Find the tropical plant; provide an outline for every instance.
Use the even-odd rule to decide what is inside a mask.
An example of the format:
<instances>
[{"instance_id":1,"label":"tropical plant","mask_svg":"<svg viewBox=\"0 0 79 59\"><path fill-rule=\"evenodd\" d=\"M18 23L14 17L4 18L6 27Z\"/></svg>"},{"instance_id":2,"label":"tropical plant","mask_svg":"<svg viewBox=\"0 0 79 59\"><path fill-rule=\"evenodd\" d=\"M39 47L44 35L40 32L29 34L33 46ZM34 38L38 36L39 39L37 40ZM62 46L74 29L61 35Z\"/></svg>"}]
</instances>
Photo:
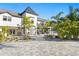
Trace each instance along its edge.
<instances>
[{"instance_id":1,"label":"tropical plant","mask_svg":"<svg viewBox=\"0 0 79 59\"><path fill-rule=\"evenodd\" d=\"M60 22L62 17L60 16L64 13L63 12L59 12L56 16L52 16L51 19L54 19L58 21L56 22Z\"/></svg>"},{"instance_id":2,"label":"tropical plant","mask_svg":"<svg viewBox=\"0 0 79 59\"><path fill-rule=\"evenodd\" d=\"M33 24L30 19L29 17L23 16L23 19L22 24L25 30L25 36L29 35L28 34L29 29L33 26Z\"/></svg>"},{"instance_id":3,"label":"tropical plant","mask_svg":"<svg viewBox=\"0 0 79 59\"><path fill-rule=\"evenodd\" d=\"M69 13L67 16L63 17L63 21L57 23L55 27L54 28L58 33L59 35L58 36L62 39L66 38L67 39L75 39L73 40L79 39L78 36L79 38L79 23L78 18L79 20L78 16L78 12L77 14L78 10L79 9L74 9L71 7L69 7L70 12ZM60 19L59 18L59 20L60 20Z\"/></svg>"},{"instance_id":4,"label":"tropical plant","mask_svg":"<svg viewBox=\"0 0 79 59\"><path fill-rule=\"evenodd\" d=\"M3 26L1 27L0 28L3 30L1 31L0 32L0 43L6 39L8 31L8 26Z\"/></svg>"},{"instance_id":5,"label":"tropical plant","mask_svg":"<svg viewBox=\"0 0 79 59\"><path fill-rule=\"evenodd\" d=\"M48 20L45 24L45 27L49 28L50 32L51 35L51 31L52 21Z\"/></svg>"},{"instance_id":6,"label":"tropical plant","mask_svg":"<svg viewBox=\"0 0 79 59\"><path fill-rule=\"evenodd\" d=\"M42 34L47 33L47 29L44 25L40 25L36 28L38 29L38 34L41 33Z\"/></svg>"},{"instance_id":7,"label":"tropical plant","mask_svg":"<svg viewBox=\"0 0 79 59\"><path fill-rule=\"evenodd\" d=\"M69 8L69 13L66 17L70 20L72 21L77 20L78 20L78 15L79 9L77 8L74 9L71 5Z\"/></svg>"},{"instance_id":8,"label":"tropical plant","mask_svg":"<svg viewBox=\"0 0 79 59\"><path fill-rule=\"evenodd\" d=\"M4 34L0 32L0 43L2 43L5 38L4 39Z\"/></svg>"},{"instance_id":9,"label":"tropical plant","mask_svg":"<svg viewBox=\"0 0 79 59\"><path fill-rule=\"evenodd\" d=\"M2 32L5 33L3 34L8 33L8 26L2 26Z\"/></svg>"},{"instance_id":10,"label":"tropical plant","mask_svg":"<svg viewBox=\"0 0 79 59\"><path fill-rule=\"evenodd\" d=\"M74 39L72 38L77 39L78 39L79 33L79 21L72 21L68 19L66 19L60 23L56 24L56 26L54 27L58 33L60 38L64 39L65 38L70 39Z\"/></svg>"}]
</instances>

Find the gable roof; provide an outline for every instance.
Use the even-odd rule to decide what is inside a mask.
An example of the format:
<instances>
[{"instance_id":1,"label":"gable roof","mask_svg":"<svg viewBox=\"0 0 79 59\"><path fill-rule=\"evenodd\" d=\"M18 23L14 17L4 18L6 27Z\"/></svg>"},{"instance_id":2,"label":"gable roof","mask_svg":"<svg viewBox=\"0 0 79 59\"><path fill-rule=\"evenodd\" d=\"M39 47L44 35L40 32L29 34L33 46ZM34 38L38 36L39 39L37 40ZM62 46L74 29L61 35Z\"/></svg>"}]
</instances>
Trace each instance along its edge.
<instances>
[{"instance_id":1,"label":"gable roof","mask_svg":"<svg viewBox=\"0 0 79 59\"><path fill-rule=\"evenodd\" d=\"M34 14L32 15L37 15L38 17L38 14L29 7L27 7L21 14L21 15L25 13Z\"/></svg>"},{"instance_id":2,"label":"gable roof","mask_svg":"<svg viewBox=\"0 0 79 59\"><path fill-rule=\"evenodd\" d=\"M3 9L0 9L0 14L7 13L11 15L12 16L17 17L21 17L18 13L11 11Z\"/></svg>"}]
</instances>

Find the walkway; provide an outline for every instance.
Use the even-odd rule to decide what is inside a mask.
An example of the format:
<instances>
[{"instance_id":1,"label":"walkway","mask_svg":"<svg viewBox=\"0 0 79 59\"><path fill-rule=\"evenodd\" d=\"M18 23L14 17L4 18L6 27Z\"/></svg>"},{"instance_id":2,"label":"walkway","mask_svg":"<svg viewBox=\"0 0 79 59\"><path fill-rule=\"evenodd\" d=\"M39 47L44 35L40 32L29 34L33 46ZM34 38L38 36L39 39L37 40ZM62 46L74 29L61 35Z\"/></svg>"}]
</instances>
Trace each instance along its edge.
<instances>
[{"instance_id":1,"label":"walkway","mask_svg":"<svg viewBox=\"0 0 79 59\"><path fill-rule=\"evenodd\" d=\"M5 43L1 45L0 46L0 56L70 56L68 55L74 56L72 55L77 56L78 55L79 57L79 46L74 46L75 43L75 45L79 44L78 42L63 42L49 41L29 41L25 42L15 42L17 43L13 42L9 43Z\"/></svg>"},{"instance_id":2,"label":"walkway","mask_svg":"<svg viewBox=\"0 0 79 59\"><path fill-rule=\"evenodd\" d=\"M45 41L44 36L45 35L34 35L36 36L31 36L32 40L39 41Z\"/></svg>"}]
</instances>

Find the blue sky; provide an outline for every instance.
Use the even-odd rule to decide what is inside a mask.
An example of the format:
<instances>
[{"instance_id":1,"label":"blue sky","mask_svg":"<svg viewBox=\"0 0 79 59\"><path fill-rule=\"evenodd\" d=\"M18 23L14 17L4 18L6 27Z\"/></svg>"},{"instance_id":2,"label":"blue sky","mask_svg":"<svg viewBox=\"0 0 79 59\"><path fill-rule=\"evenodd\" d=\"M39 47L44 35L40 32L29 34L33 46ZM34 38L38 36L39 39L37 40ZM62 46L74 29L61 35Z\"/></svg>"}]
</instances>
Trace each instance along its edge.
<instances>
[{"instance_id":1,"label":"blue sky","mask_svg":"<svg viewBox=\"0 0 79 59\"><path fill-rule=\"evenodd\" d=\"M40 19L41 18L48 19L52 16L53 16L62 11L64 12L64 15L68 14L69 10L69 8L68 10L69 6L73 6L73 8L79 8L79 4L77 3L68 3L70 4L64 3L0 3L0 9L6 9L14 11L18 13L20 13L24 11L27 6L28 8L28 6L32 8L37 14L39 14Z\"/></svg>"}]
</instances>

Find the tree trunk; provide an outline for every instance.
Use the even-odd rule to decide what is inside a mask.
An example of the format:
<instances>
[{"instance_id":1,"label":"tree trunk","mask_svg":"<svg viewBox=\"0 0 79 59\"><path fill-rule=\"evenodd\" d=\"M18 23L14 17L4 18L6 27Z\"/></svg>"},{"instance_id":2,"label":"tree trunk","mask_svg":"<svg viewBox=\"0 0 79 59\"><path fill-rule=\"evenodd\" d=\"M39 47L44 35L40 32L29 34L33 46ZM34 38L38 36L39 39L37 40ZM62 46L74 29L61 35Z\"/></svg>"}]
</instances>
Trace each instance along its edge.
<instances>
[{"instance_id":1,"label":"tree trunk","mask_svg":"<svg viewBox=\"0 0 79 59\"><path fill-rule=\"evenodd\" d=\"M28 30L29 29L25 28L25 36L28 36Z\"/></svg>"}]
</instances>

